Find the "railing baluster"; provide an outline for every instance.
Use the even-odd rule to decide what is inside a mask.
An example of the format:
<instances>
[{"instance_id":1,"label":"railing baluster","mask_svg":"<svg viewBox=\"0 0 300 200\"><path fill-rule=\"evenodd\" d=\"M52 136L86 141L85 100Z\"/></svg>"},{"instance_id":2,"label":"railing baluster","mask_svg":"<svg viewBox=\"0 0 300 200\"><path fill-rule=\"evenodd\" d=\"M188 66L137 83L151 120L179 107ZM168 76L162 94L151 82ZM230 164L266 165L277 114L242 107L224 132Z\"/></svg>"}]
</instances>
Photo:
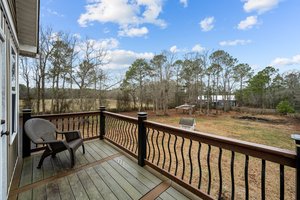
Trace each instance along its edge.
<instances>
[{"instance_id":1,"label":"railing baluster","mask_svg":"<svg viewBox=\"0 0 300 200\"><path fill-rule=\"evenodd\" d=\"M85 116L82 116L82 125L83 129L82 134L83 132L83 138L85 138ZM89 137L89 136L88 135L88 137Z\"/></svg>"},{"instance_id":2,"label":"railing baluster","mask_svg":"<svg viewBox=\"0 0 300 200\"><path fill-rule=\"evenodd\" d=\"M68 124L68 131L70 131L70 117L67 118Z\"/></svg>"},{"instance_id":3,"label":"railing baluster","mask_svg":"<svg viewBox=\"0 0 300 200\"><path fill-rule=\"evenodd\" d=\"M163 160L162 169L164 169L166 157L164 145L165 132L163 132L163 136L161 142L162 147L163 151Z\"/></svg>"},{"instance_id":4,"label":"railing baluster","mask_svg":"<svg viewBox=\"0 0 300 200\"><path fill-rule=\"evenodd\" d=\"M175 168L175 176L177 176L178 164L178 160L176 148L177 142L177 136L175 135L174 147L175 159L175 165L176 163Z\"/></svg>"},{"instance_id":5,"label":"railing baluster","mask_svg":"<svg viewBox=\"0 0 300 200\"><path fill-rule=\"evenodd\" d=\"M147 150L147 160L149 160L150 154L151 153L150 150L151 152L150 148L149 137L150 132L150 128L147 128L147 132L146 139L148 149Z\"/></svg>"},{"instance_id":6,"label":"railing baluster","mask_svg":"<svg viewBox=\"0 0 300 200\"><path fill-rule=\"evenodd\" d=\"M129 150L131 150L132 152L133 148L133 135L131 134L133 134L131 130L132 130L131 126L133 125L130 123L128 123L128 125L126 129L128 134L129 134L130 142Z\"/></svg>"},{"instance_id":7,"label":"railing baluster","mask_svg":"<svg viewBox=\"0 0 300 200\"><path fill-rule=\"evenodd\" d=\"M248 169L249 161L249 157L247 154L245 157L245 168L244 172L245 180L245 199L248 200L249 198L249 189L248 174Z\"/></svg>"},{"instance_id":8,"label":"railing baluster","mask_svg":"<svg viewBox=\"0 0 300 200\"><path fill-rule=\"evenodd\" d=\"M156 140L156 144L158 152L158 157L156 166L157 165L158 166L159 165L160 157L160 150L158 142L160 132L157 130Z\"/></svg>"},{"instance_id":9,"label":"railing baluster","mask_svg":"<svg viewBox=\"0 0 300 200\"><path fill-rule=\"evenodd\" d=\"M95 115L91 116L91 121L92 125L91 123L91 127L92 131L91 129L92 136L95 136L94 131L94 116Z\"/></svg>"},{"instance_id":10,"label":"railing baluster","mask_svg":"<svg viewBox=\"0 0 300 200\"><path fill-rule=\"evenodd\" d=\"M280 200L284 200L284 187L285 189L284 184L284 165L280 165Z\"/></svg>"},{"instance_id":11,"label":"railing baluster","mask_svg":"<svg viewBox=\"0 0 300 200\"><path fill-rule=\"evenodd\" d=\"M134 127L135 125L135 132L134 130L135 135L134 133L135 137L135 153L137 153L138 149L138 133L137 129L138 131L138 127L135 123Z\"/></svg>"},{"instance_id":12,"label":"railing baluster","mask_svg":"<svg viewBox=\"0 0 300 200\"><path fill-rule=\"evenodd\" d=\"M186 139L182 137L181 149L182 163L182 174L181 179L184 180L185 170L185 161L183 152L185 140Z\"/></svg>"},{"instance_id":13,"label":"railing baluster","mask_svg":"<svg viewBox=\"0 0 300 200\"><path fill-rule=\"evenodd\" d=\"M153 132L152 130L151 142L153 151L152 163L154 163L155 155L156 149L155 151L154 142L154 137L153 139L155 130L153 129L152 128Z\"/></svg>"},{"instance_id":14,"label":"railing baluster","mask_svg":"<svg viewBox=\"0 0 300 200\"><path fill-rule=\"evenodd\" d=\"M198 162L199 176L198 186L198 189L200 189L201 185L202 175L201 160L201 144L202 143L198 142L199 146L198 144L198 156L197 154Z\"/></svg>"},{"instance_id":15,"label":"railing baluster","mask_svg":"<svg viewBox=\"0 0 300 200\"><path fill-rule=\"evenodd\" d=\"M208 145L208 149L207 160L208 174L208 184L207 193L210 194L211 186L211 174L210 163L210 159L211 145Z\"/></svg>"},{"instance_id":16,"label":"railing baluster","mask_svg":"<svg viewBox=\"0 0 300 200\"><path fill-rule=\"evenodd\" d=\"M90 125L89 127L90 123L90 116L87 116L87 129L88 139L89 137L89 133L90 131L89 129ZM92 135L93 137L93 134Z\"/></svg>"},{"instance_id":17,"label":"railing baluster","mask_svg":"<svg viewBox=\"0 0 300 200\"><path fill-rule=\"evenodd\" d=\"M189 184L191 184L193 175L193 165L191 155L191 151L193 143L194 142L190 139L189 151L188 155L189 154L190 169L190 175Z\"/></svg>"},{"instance_id":18,"label":"railing baluster","mask_svg":"<svg viewBox=\"0 0 300 200\"><path fill-rule=\"evenodd\" d=\"M265 200L265 177L266 161L264 160L262 160L262 164L261 175L261 199L264 200Z\"/></svg>"},{"instance_id":19,"label":"railing baluster","mask_svg":"<svg viewBox=\"0 0 300 200\"><path fill-rule=\"evenodd\" d=\"M232 187L231 194L231 199L234 199L235 194L235 190L234 175L234 164L235 152L231 151L231 189Z\"/></svg>"},{"instance_id":20,"label":"railing baluster","mask_svg":"<svg viewBox=\"0 0 300 200\"><path fill-rule=\"evenodd\" d=\"M168 142L167 146L168 145L169 159L169 163L168 172L170 172L172 161L171 149L170 148L171 134L167 134L169 135Z\"/></svg>"},{"instance_id":21,"label":"railing baluster","mask_svg":"<svg viewBox=\"0 0 300 200\"><path fill-rule=\"evenodd\" d=\"M219 192L218 199L221 199L222 197L222 148L219 148L219 155L218 162L219 178Z\"/></svg>"}]
</instances>

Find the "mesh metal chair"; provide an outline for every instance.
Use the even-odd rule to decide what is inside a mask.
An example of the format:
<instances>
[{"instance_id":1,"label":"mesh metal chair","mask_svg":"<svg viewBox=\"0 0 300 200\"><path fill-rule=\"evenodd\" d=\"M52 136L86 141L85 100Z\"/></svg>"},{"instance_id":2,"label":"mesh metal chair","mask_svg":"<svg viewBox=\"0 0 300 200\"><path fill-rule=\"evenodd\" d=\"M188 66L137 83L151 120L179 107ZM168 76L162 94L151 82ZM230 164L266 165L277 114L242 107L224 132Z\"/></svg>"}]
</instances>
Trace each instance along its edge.
<instances>
[{"instance_id":1,"label":"mesh metal chair","mask_svg":"<svg viewBox=\"0 0 300 200\"><path fill-rule=\"evenodd\" d=\"M34 118L27 121L24 128L27 135L33 143L38 144L45 144L46 148L42 155L37 168L40 169L43 163L44 159L50 155L55 158L56 153L66 150L68 150L70 154L71 168L74 166L75 162L75 157L74 159L75 152L81 145L84 155L85 151L83 140L79 131L59 132L56 128L54 124L47 120L38 118ZM57 140L54 134L61 134L65 136L65 140Z\"/></svg>"}]
</instances>

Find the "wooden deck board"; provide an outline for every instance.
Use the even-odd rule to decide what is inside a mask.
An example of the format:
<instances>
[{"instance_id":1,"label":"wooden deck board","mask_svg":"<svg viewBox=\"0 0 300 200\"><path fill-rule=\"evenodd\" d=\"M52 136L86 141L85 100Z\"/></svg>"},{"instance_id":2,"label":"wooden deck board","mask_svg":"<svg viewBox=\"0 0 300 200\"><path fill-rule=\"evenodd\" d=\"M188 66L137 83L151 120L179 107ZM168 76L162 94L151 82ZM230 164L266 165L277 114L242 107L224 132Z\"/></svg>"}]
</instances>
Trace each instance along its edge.
<instances>
[{"instance_id":1,"label":"wooden deck board","mask_svg":"<svg viewBox=\"0 0 300 200\"><path fill-rule=\"evenodd\" d=\"M101 166L99 165L93 168L96 170L96 171L105 182L112 191L117 197L118 199L122 199L126 200L127 199L131 199L130 197L122 188L113 178L110 174L106 172L104 168Z\"/></svg>"},{"instance_id":2,"label":"wooden deck board","mask_svg":"<svg viewBox=\"0 0 300 200\"><path fill-rule=\"evenodd\" d=\"M119 172L115 170L107 163L103 163L101 166L106 170L106 172L110 174L113 178L123 189L128 195L134 199L138 199L143 196L142 195L134 186L133 186L123 177L122 176Z\"/></svg>"},{"instance_id":3,"label":"wooden deck board","mask_svg":"<svg viewBox=\"0 0 300 200\"><path fill-rule=\"evenodd\" d=\"M23 166L20 182L20 187L22 187L22 186L30 184L32 181L32 157L28 157L26 158L25 158L23 162Z\"/></svg>"},{"instance_id":4,"label":"wooden deck board","mask_svg":"<svg viewBox=\"0 0 300 200\"><path fill-rule=\"evenodd\" d=\"M33 189L32 194L32 198L35 199L39 199L43 200L47 199L46 191L46 187L47 186L43 185L41 186L40 186L36 188Z\"/></svg>"},{"instance_id":5,"label":"wooden deck board","mask_svg":"<svg viewBox=\"0 0 300 200\"><path fill-rule=\"evenodd\" d=\"M104 181L95 170L94 168L89 168L85 170L89 176L93 182L93 183L101 194L105 200L117 200L117 198L113 192L110 189Z\"/></svg>"},{"instance_id":6,"label":"wooden deck board","mask_svg":"<svg viewBox=\"0 0 300 200\"><path fill-rule=\"evenodd\" d=\"M75 200L75 198L73 194L72 190L68 181L67 178L64 177L62 178L57 181L59 188L60 196L62 200Z\"/></svg>"},{"instance_id":7,"label":"wooden deck board","mask_svg":"<svg viewBox=\"0 0 300 200\"><path fill-rule=\"evenodd\" d=\"M52 200L57 199L66 200L105 199L103 200L134 199L138 199L152 192L157 193L157 189L163 181L144 168L139 166L136 162L127 157L122 154L108 143L98 140L85 142L86 153L82 154L81 148L76 153L76 165L72 170L70 167L69 151L64 151L57 154L55 158L49 157L46 158L41 169L36 168L38 164L41 154L36 154L30 157L24 159L20 173L20 183L15 186L8 199L15 199L26 200L45 199ZM188 199L183 195L171 187L168 189L161 189L156 198L160 200L167 199Z\"/></svg>"},{"instance_id":8,"label":"wooden deck board","mask_svg":"<svg viewBox=\"0 0 300 200\"><path fill-rule=\"evenodd\" d=\"M60 200L59 187L56 182L51 182L46 185L47 200Z\"/></svg>"},{"instance_id":9,"label":"wooden deck board","mask_svg":"<svg viewBox=\"0 0 300 200\"><path fill-rule=\"evenodd\" d=\"M81 170L81 171L77 173L77 175L79 178L82 184L85 189L85 190L88 195L89 199L95 200L98 199L100 200L104 198L102 196L99 192L96 187L93 183L89 176L86 172L85 170Z\"/></svg>"},{"instance_id":10,"label":"wooden deck board","mask_svg":"<svg viewBox=\"0 0 300 200\"><path fill-rule=\"evenodd\" d=\"M72 174L67 177L71 188L73 193L75 197L75 199L82 200L87 200L89 199L86 193L84 188L81 183L77 175L76 174Z\"/></svg>"}]
</instances>

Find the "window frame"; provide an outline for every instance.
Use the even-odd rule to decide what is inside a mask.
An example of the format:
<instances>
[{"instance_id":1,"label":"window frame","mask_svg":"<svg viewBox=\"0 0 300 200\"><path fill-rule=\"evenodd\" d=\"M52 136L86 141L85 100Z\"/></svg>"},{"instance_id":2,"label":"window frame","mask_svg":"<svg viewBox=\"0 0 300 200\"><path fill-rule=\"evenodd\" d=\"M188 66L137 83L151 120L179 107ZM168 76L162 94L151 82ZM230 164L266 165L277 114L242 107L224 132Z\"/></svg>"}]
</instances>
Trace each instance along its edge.
<instances>
[{"instance_id":1,"label":"window frame","mask_svg":"<svg viewBox=\"0 0 300 200\"><path fill-rule=\"evenodd\" d=\"M9 58L9 82L8 86L9 96L9 105L10 117L9 115L10 121L10 144L12 144L18 134L18 98L19 100L18 91L18 56L15 45L14 46L13 41L11 38L11 41L9 53L10 53ZM12 68L13 62L13 57L14 56L15 56L14 60L15 74L15 88L13 91L12 78L12 72L13 66ZM13 101L13 94L15 98L14 111L14 120L13 117L13 104L12 99Z\"/></svg>"}]
</instances>

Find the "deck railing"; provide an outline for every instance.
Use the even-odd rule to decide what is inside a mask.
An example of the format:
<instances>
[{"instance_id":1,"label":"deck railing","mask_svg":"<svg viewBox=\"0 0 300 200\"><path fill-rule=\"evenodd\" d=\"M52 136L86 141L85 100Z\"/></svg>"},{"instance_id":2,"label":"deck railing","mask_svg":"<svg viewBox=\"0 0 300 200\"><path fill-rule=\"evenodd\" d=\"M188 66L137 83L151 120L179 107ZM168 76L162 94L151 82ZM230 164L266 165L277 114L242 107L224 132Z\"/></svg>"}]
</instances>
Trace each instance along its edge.
<instances>
[{"instance_id":1,"label":"deck railing","mask_svg":"<svg viewBox=\"0 0 300 200\"><path fill-rule=\"evenodd\" d=\"M81 130L84 139L88 139L98 137L105 139L134 157L138 159L138 163L142 166L147 165L171 179L175 182L189 190L203 199L300 199L300 172L300 147L296 146L296 152L258 144L233 139L200 132L190 131L154 122L148 121L146 113L138 113L138 118L131 117L105 111L105 107L101 107L100 111L94 112L52 115L32 116L50 120L56 125L59 130L73 130L77 129ZM28 118L29 117L25 117L25 122ZM37 150L35 148L30 151Z\"/></svg>"}]
</instances>

